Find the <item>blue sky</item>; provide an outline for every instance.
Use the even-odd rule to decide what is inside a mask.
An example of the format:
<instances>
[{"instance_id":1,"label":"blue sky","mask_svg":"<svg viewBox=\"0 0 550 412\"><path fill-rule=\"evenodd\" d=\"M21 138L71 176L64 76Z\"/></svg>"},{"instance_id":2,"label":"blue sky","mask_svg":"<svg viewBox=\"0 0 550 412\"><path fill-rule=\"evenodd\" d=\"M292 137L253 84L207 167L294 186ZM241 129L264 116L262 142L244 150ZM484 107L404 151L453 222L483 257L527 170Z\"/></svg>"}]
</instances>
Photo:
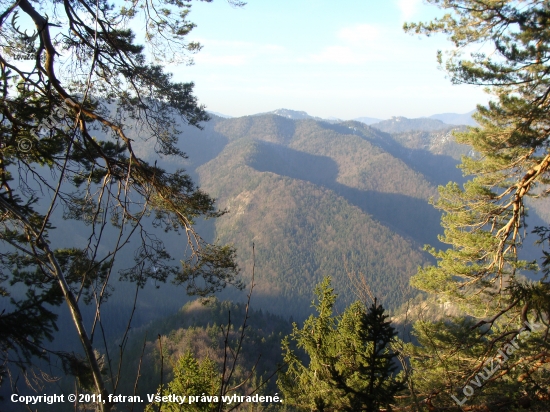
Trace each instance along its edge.
<instances>
[{"instance_id":1,"label":"blue sky","mask_svg":"<svg viewBox=\"0 0 550 412\"><path fill-rule=\"evenodd\" d=\"M198 25L188 39L201 41L204 49L194 57L194 66L169 67L178 81L194 81L196 94L207 109L234 116L246 115L282 108L305 111L314 116L349 119L361 116L384 118L395 116L418 117L447 112L464 113L474 109L476 104L486 102L488 97L481 88L467 85L453 86L436 62L436 51L451 49L451 43L443 36L426 38L403 33L403 21L425 21L441 13L437 8L423 4L421 0L250 0L244 8L236 9L223 0L217 0L212 3L194 3L189 18Z\"/></svg>"}]
</instances>

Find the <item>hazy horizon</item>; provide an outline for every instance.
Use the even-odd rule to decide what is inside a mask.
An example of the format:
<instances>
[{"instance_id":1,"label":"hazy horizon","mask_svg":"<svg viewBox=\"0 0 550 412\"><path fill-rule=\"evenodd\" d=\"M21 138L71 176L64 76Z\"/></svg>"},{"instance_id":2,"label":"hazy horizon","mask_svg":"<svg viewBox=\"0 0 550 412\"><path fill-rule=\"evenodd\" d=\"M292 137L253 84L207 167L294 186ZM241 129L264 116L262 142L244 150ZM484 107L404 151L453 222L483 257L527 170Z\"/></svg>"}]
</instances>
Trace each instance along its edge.
<instances>
[{"instance_id":1,"label":"hazy horizon","mask_svg":"<svg viewBox=\"0 0 550 412\"><path fill-rule=\"evenodd\" d=\"M337 5L327 0L282 0L278 2L249 1L245 8L233 8L224 1L209 3L194 3L188 19L198 25L188 39L201 42L203 49L194 56L195 65L189 66L168 66L174 74L174 80L195 83L195 94L208 110L236 117L286 108L306 112L314 117L351 119L364 116L383 119L399 116L410 118L426 117L438 113L466 113L489 100L482 88L466 85L452 85L445 72L438 67L436 56L438 50L449 50L452 45L444 36L425 38L404 33L402 26L405 21L426 21L441 14L436 7L423 4L421 0L391 0L387 2L366 2L344 1Z\"/></svg>"},{"instance_id":2,"label":"hazy horizon","mask_svg":"<svg viewBox=\"0 0 550 412\"><path fill-rule=\"evenodd\" d=\"M427 115L420 116L414 117L409 117L397 114L382 118L378 118L374 116L371 116L368 114L352 117L342 117L330 116L324 117L313 114L301 109L285 107L280 107L274 109L263 112L253 113L248 113L237 116L233 116L226 113L221 112L209 109L209 108L206 109L209 113L223 117L230 118L259 115L261 114L270 113L280 110L288 110L296 112L304 112L308 115L314 117L318 117L327 120L343 120L341 121L355 120L359 118L369 118L378 119L382 121L387 120L394 118L402 117L410 119L429 118L433 116L440 115L468 115L476 109L472 109L464 113L452 112L431 113Z\"/></svg>"}]
</instances>

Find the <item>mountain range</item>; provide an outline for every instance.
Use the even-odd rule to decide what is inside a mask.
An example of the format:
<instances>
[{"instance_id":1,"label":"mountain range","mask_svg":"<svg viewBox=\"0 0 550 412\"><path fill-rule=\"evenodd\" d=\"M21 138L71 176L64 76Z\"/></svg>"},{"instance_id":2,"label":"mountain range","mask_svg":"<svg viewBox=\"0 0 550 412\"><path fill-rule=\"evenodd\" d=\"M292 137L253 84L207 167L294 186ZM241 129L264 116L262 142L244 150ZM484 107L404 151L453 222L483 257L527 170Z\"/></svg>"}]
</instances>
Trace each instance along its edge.
<instances>
[{"instance_id":1,"label":"mountain range","mask_svg":"<svg viewBox=\"0 0 550 412\"><path fill-rule=\"evenodd\" d=\"M252 244L255 248L255 286L251 306L300 321L310 314L314 286L326 276L332 276L341 309L358 298L349 277L363 276L372 291L388 310L397 310L407 299L419 294L408 285L418 267L432 262L422 248L426 243L444 249L437 239L441 232L439 212L429 204L429 199L437 195L437 186L451 181L464 182L461 172L456 168L462 156L471 154L469 148L455 143L452 132L465 130L465 126L447 125L437 119L409 119L398 117L368 125L358 121L329 122L307 117L296 119L271 113L235 118L223 118L215 115L199 129L179 124L179 148L187 153L188 158L166 157L159 159L154 150L154 142L142 140L137 131L128 130L138 155L171 171L184 168L203 189L217 199L217 205L228 212L218 219L197 222L198 231L208 241L232 244L236 248L243 278L250 285L253 262ZM137 328L156 318L172 314L189 300L183 288L149 282L139 295L132 325ZM107 334L115 334L126 327L127 315L132 313L135 287L121 281L106 305L102 317ZM83 222L61 221L63 210L54 210L54 230L49 238L56 247L82 247L86 245L87 228ZM155 229L151 223L143 222L154 235L162 240L177 265L181 255L182 240L176 233ZM530 228L550 222L550 202L536 202L528 216ZM123 269L133 265L134 251L129 247L119 254L115 269ZM243 301L246 294L229 288L220 295L221 299ZM72 327L68 314L63 309L60 313L60 330ZM102 251L110 250L115 238L106 228ZM540 252L528 246L521 252L530 258L536 258ZM64 337L62 343L68 348L78 343ZM91 308L86 317L94 316Z\"/></svg>"},{"instance_id":2,"label":"mountain range","mask_svg":"<svg viewBox=\"0 0 550 412\"><path fill-rule=\"evenodd\" d=\"M374 293L390 308L396 308L415 293L409 287L409 278L430 258L421 250L424 244L438 245L440 215L427 201L437 194L437 185L452 181L464 181L456 166L461 156L468 153L468 148L455 144L451 133L464 127L445 124L436 118L409 119L398 117L368 125L358 121L328 121L310 116L303 112L281 109L274 112L236 118L223 118L213 115L202 131L183 126L179 147L188 154L188 160L164 159L163 166L169 169L184 167L205 190L217 199L219 206L230 212L217 220L202 223L201 228L208 238L236 246L244 278L249 280L252 263L252 243L256 251L256 277L255 302L263 308L278 314L300 318L309 313L313 287L326 275L332 276L343 306L355 299L354 291L350 289L348 275L363 273ZM153 152L151 142L140 142L136 137L137 151L147 159ZM235 292L229 291L223 296L238 300Z\"/></svg>"},{"instance_id":3,"label":"mountain range","mask_svg":"<svg viewBox=\"0 0 550 412\"><path fill-rule=\"evenodd\" d=\"M408 285L418 267L435 262L422 249L427 243L440 249L440 213L430 205L430 199L437 196L437 186L452 181L464 184L465 180L457 166L461 157L474 155L469 147L456 144L453 133L466 130L466 126L446 123L464 117L443 115L414 119L395 117L366 124L369 119L344 121L315 118L303 112L281 109L273 112L235 118L223 117L211 113L211 120L200 129L184 125L182 121L175 125L181 132L178 146L188 157L157 157L154 140L143 140L138 129L127 128L137 155L170 171L184 168L204 191L216 198L218 207L228 213L216 219L197 222L197 230L206 240L235 246L243 280L250 285L254 273L254 288L251 301L252 313L250 334L254 343L262 342L272 364L260 365L260 370L273 370L281 339L290 330L289 321L303 321L312 311L313 288L326 276L330 276L338 298L335 310L340 313L353 301L361 297L352 278L361 277L390 314L396 314L408 299L422 296ZM189 349L199 351L217 345L214 338L229 309L242 314L242 306L216 302L216 317L186 296L185 288L149 281L142 290L123 282L118 282L112 295L103 305L101 326L105 341L115 341L128 326L127 321L132 317L129 359L139 360L144 347L146 360L157 359L155 335L167 334L167 351L175 358ZM53 210L50 241L57 247L81 247L86 246L88 229L83 221L62 221L63 210ZM63 306L59 311L58 331L55 335L55 351L72 351L79 346L68 311ZM143 224L151 235L161 240L178 265L185 242L175 233L155 228L153 222L144 220ZM531 228L550 224L550 201L533 202L527 220ZM132 244L120 253L114 266L118 270L133 266L135 256ZM100 253L112 250L117 235L106 226ZM240 303L246 300L245 293L229 288L218 297ZM519 258L536 259L541 252L526 244ZM143 385L154 390L153 369L145 369ZM255 351L244 361L245 371L255 367ZM92 304L83 313L86 323L92 324L94 308ZM126 393L131 393L134 380L122 382ZM144 346L144 330L149 330L149 342ZM106 139L99 128L92 133ZM140 292L134 307L134 296ZM436 305L432 310L444 310Z\"/></svg>"},{"instance_id":4,"label":"mountain range","mask_svg":"<svg viewBox=\"0 0 550 412\"><path fill-rule=\"evenodd\" d=\"M429 117L433 119L439 120L447 124L460 125L477 126L477 124L472 117L476 110L473 110L464 114L449 113L437 114Z\"/></svg>"},{"instance_id":5,"label":"mountain range","mask_svg":"<svg viewBox=\"0 0 550 412\"><path fill-rule=\"evenodd\" d=\"M432 115L427 118L407 119L401 116L399 117L394 117L388 121L395 119L407 120L408 121L419 122L423 119L432 119L439 120L447 125L460 125L475 126L478 124L473 120L472 115L476 112L473 110L465 114L449 113L445 113ZM281 108L270 112L260 113L256 115L270 114L274 114L291 119L297 120L306 119L311 119L330 122L331 123L338 123L344 120L335 117L323 118L309 115L306 111L298 111ZM363 116L352 119L352 120L361 122L368 125L379 123L385 121L382 119ZM234 118L232 116L213 111L209 111L210 114L223 118ZM407 130L418 130L416 125Z\"/></svg>"},{"instance_id":6,"label":"mountain range","mask_svg":"<svg viewBox=\"0 0 550 412\"><path fill-rule=\"evenodd\" d=\"M462 156L470 154L469 148L455 143L453 133L465 130L465 126L450 125L433 118L410 119L395 117L368 125L358 121L327 121L311 117L307 113L281 109L276 112L233 118L223 118L215 115L199 129L181 124L174 125L181 131L178 147L189 157L157 157L153 140L144 141L137 130L127 129L137 155L171 171L183 168L208 193L217 199L218 207L229 212L217 219L197 222L199 231L206 240L232 244L236 249L244 280L250 282L252 263L252 245L255 245L256 269L254 306L281 315L302 319L309 314L313 288L324 276L331 275L342 306L347 305L356 298L348 277L363 274L374 294L390 309L395 309L417 293L408 286L419 265L430 263L430 257L422 250L425 244L444 247L437 239L441 233L440 214L429 203L430 198L437 196L437 187L450 181L465 182L457 166ZM182 289L151 283L141 293L134 319L136 325L173 312L189 300ZM86 229L82 223L57 222L50 238L56 245L68 247L86 245ZM112 301L113 315L105 315L104 320L117 328L121 311L129 311L132 304L133 289L121 283ZM158 231L151 225L150 229L164 244L177 263L181 256L181 240L175 233ZM550 221L550 206L535 208L530 218L535 224ZM116 263L117 270L131 266L134 257L132 248L122 251ZM246 294L229 289L221 295L222 299L243 300ZM104 250L111 248L107 234Z\"/></svg>"}]
</instances>

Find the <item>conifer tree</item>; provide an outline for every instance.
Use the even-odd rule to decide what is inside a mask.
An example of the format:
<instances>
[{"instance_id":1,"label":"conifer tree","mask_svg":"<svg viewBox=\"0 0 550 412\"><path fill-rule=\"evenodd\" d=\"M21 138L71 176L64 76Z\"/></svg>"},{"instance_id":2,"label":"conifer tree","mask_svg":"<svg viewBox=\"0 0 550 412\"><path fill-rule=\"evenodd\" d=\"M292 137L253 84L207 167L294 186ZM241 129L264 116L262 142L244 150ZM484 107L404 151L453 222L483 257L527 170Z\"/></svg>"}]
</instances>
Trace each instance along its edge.
<instances>
[{"instance_id":1,"label":"conifer tree","mask_svg":"<svg viewBox=\"0 0 550 412\"><path fill-rule=\"evenodd\" d=\"M159 397L173 395L186 396L185 402L155 402L146 407L147 412L159 411L166 412L192 411L201 412L208 412L218 410L217 406L218 402L202 402L198 401L190 404L188 400L190 395L199 398L204 394L209 396L218 394L221 378L216 362L211 359L206 357L199 361L195 358L191 352L188 352L178 360L174 368L174 376L165 389L159 391Z\"/></svg>"},{"instance_id":2,"label":"conifer tree","mask_svg":"<svg viewBox=\"0 0 550 412\"><path fill-rule=\"evenodd\" d=\"M288 365L288 370L280 376L278 383L285 396L285 404L306 411L378 411L381 406L387 406L393 402L395 394L404 387L403 382L395 377L397 368L393 362L397 355L389 347L397 335L384 313L384 308L375 301L367 310L361 302L356 302L349 306L341 316L334 316L333 311L336 295L330 285L330 278L326 278L315 290L318 302L313 304L319 316L310 316L300 330L295 323L291 339L296 343L297 347L305 352L309 362L303 363L298 352L292 350L288 336L283 342L285 361Z\"/></svg>"},{"instance_id":3,"label":"conifer tree","mask_svg":"<svg viewBox=\"0 0 550 412\"><path fill-rule=\"evenodd\" d=\"M205 242L194 229L195 219L220 217L213 199L197 187L183 170L170 173L140 158L136 150L136 140L151 141L158 156L186 156L177 144L180 131L173 126L179 122L197 127L209 117L193 93L193 83L175 83L160 63L190 63L190 54L200 50L200 44L186 41L186 36L195 26L187 19L191 2L160 0L113 3L105 0L45 1L0 1L0 95L0 283L0 297L10 302L0 314L0 365L28 364L29 357L46 353L44 345L58 325L51 307L66 304L85 355L85 365L76 369L89 371L95 390L105 400L117 388L116 367L109 361L112 380L108 389L101 370L95 345L104 340L93 336L103 331L101 313L116 277L113 268L120 251L132 243L135 259L120 274L120 279L135 282L137 290L151 280L185 284L189 293L206 296L231 284L239 285L234 249L226 245L216 245ZM152 225L167 230L180 231L185 239L180 258L181 264L174 264L162 241L145 228ZM61 247L56 230L62 210L64 219L77 222L82 242L67 242ZM95 316L88 325L83 321L82 306L93 303ZM66 366L74 364L79 359L58 352ZM132 26L140 18L145 33L133 33ZM12 294L14 286L27 289L26 293ZM108 410L113 406L108 402L98 404L99 409Z\"/></svg>"},{"instance_id":4,"label":"conifer tree","mask_svg":"<svg viewBox=\"0 0 550 412\"><path fill-rule=\"evenodd\" d=\"M550 3L538 0L427 0L447 12L444 16L427 23L405 24L405 30L428 35L444 32L456 47L446 55L438 53L439 62L443 63L453 82L486 86L494 99L486 106L478 106L475 118L480 125L456 136L457 142L471 145L474 155L463 158L461 168L471 179L462 187L453 182L441 188L435 206L444 212L442 219L444 235L439 239L450 246L447 250L428 249L437 260L437 265L421 268L412 281L413 285L460 309L465 316L430 326L429 321L417 324L417 335L424 346L418 358L416 375L419 380L433 383L423 394L434 407L445 404L486 366L500 348L506 345L528 325L540 322L541 326L521 346L522 356L499 366L500 371L482 382L470 402L477 402L487 408L529 402L531 407L549 400L550 364L548 333L548 321L550 314L550 286L548 276L548 253L544 250L543 272L536 274L538 264L521 259L521 244L534 241L531 231L526 228L528 198L535 202L549 194L550 156L548 143L550 111ZM548 227L536 228L542 243L548 242ZM532 271L539 281L528 281L522 276ZM463 51L474 45L478 49L466 58ZM440 380L432 379L435 370L441 371ZM483 399L483 394L489 394L493 397Z\"/></svg>"}]
</instances>

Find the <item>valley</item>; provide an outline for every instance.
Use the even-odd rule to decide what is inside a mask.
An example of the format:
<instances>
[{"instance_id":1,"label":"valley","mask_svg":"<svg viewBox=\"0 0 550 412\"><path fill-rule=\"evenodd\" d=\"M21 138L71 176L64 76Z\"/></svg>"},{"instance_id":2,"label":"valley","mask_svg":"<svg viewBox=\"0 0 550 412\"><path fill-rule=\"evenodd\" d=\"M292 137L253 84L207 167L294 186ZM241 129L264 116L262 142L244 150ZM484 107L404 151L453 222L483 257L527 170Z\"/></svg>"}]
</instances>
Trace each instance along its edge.
<instances>
[{"instance_id":1,"label":"valley","mask_svg":"<svg viewBox=\"0 0 550 412\"><path fill-rule=\"evenodd\" d=\"M400 122L398 118L369 126L357 121L334 123L308 117L302 112L285 111L285 116L271 113L235 118L223 118L213 115L202 131L184 128L178 146L187 153L188 159L180 164L165 158L162 165L170 170L182 167L209 193L217 199L219 207L228 211L222 218L200 224L209 239L231 244L236 248L244 279L248 280L252 259L251 246L255 243L257 272L254 306L277 314L302 319L309 313L312 288L325 276L331 275L345 305L357 298L349 287L349 274L363 273L375 294L390 308L395 309L416 293L409 286L409 279L429 258L421 251L424 244L438 245L437 236L440 232L439 214L427 201L437 194L437 185L463 179L456 165L466 149L454 143L451 132L465 128L430 119L411 119L405 129L393 134L382 131L386 125ZM227 289L221 297L239 300L239 294ZM145 144L136 148L145 157L149 150ZM434 130L428 126L434 123L439 127ZM289 117L298 112L297 119Z\"/></svg>"}]
</instances>

